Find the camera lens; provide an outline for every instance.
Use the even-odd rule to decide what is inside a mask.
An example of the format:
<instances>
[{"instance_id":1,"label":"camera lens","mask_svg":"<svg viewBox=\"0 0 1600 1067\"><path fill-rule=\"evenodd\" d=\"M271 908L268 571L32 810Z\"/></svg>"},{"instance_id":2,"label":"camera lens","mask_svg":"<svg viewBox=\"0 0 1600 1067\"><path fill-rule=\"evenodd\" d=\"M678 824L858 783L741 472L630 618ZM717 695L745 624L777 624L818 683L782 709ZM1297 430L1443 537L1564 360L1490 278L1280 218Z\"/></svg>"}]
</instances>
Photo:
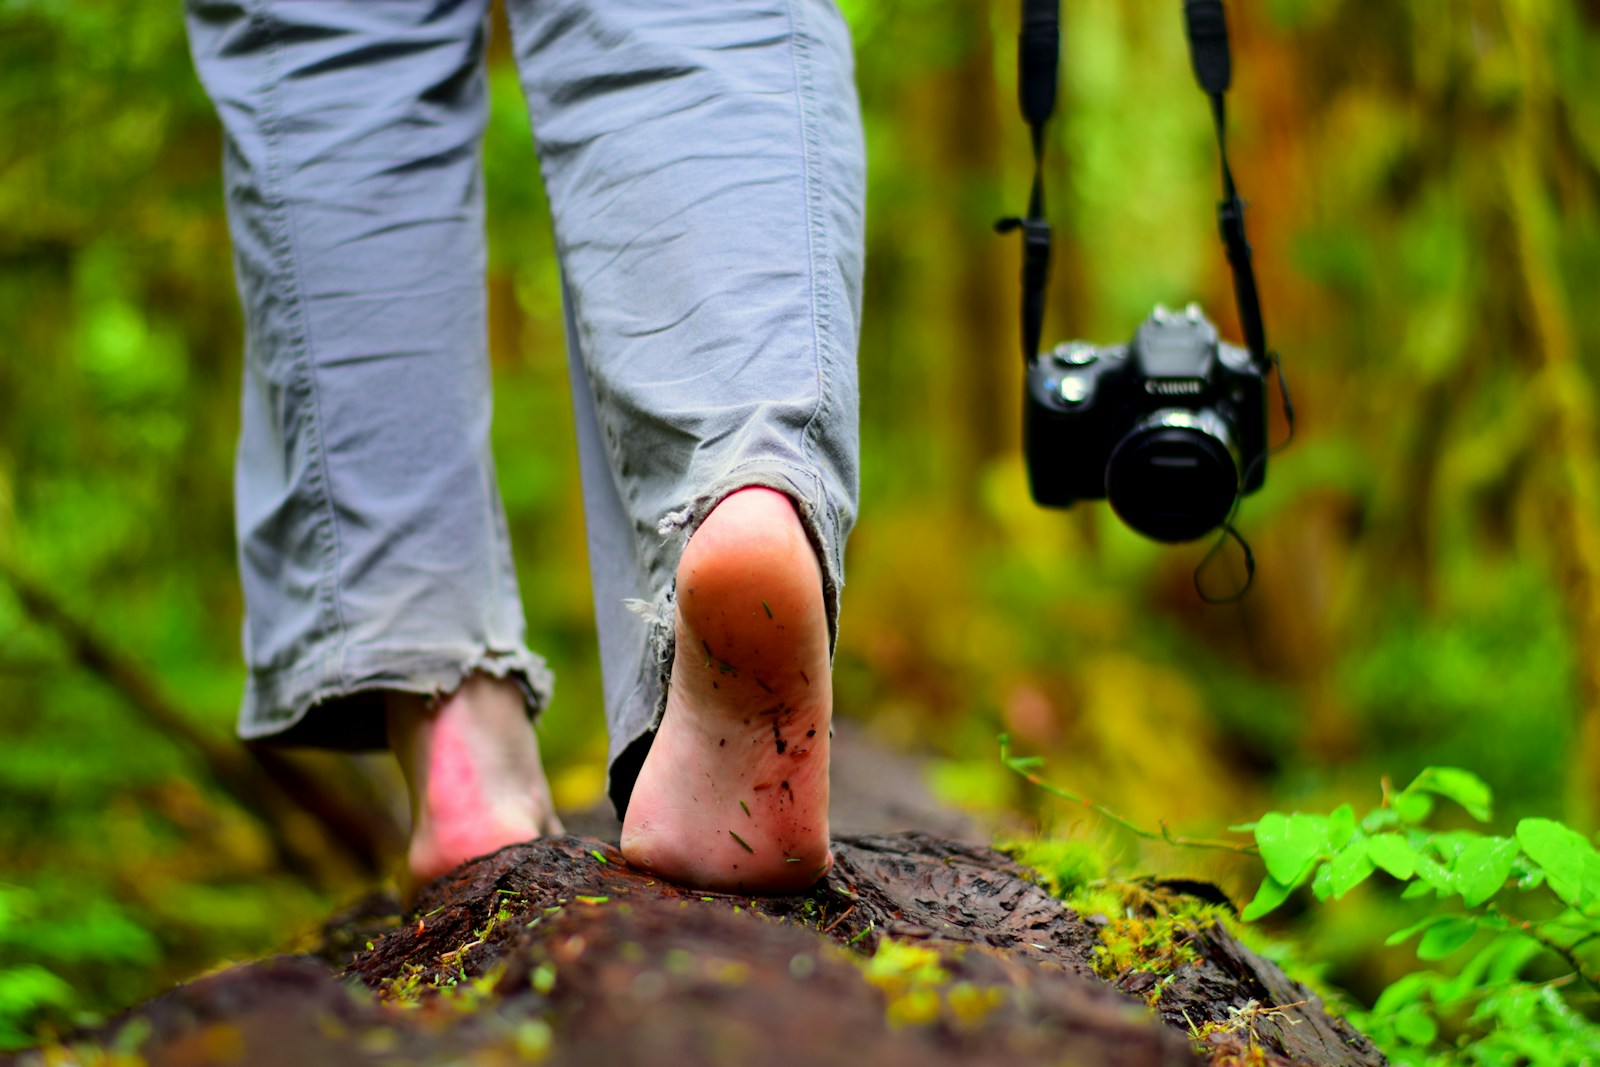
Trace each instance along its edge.
<instances>
[{"instance_id":1,"label":"camera lens","mask_svg":"<svg viewBox=\"0 0 1600 1067\"><path fill-rule=\"evenodd\" d=\"M1227 426L1209 412L1160 411L1124 437L1110 456L1106 476L1107 498L1112 508L1127 525L1155 540L1172 543L1196 540L1217 527L1231 510L1238 491L1238 469L1228 443Z\"/></svg>"}]
</instances>

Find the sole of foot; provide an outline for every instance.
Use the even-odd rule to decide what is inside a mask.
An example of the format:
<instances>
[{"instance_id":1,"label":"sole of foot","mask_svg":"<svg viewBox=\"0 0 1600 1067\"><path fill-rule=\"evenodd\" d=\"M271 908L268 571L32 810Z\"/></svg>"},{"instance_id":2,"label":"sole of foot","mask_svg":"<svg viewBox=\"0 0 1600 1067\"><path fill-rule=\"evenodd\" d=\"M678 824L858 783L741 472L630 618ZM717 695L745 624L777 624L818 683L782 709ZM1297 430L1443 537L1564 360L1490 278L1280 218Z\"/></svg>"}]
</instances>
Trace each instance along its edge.
<instances>
[{"instance_id":1,"label":"sole of foot","mask_svg":"<svg viewBox=\"0 0 1600 1067\"><path fill-rule=\"evenodd\" d=\"M746 489L729 496L710 513L687 544L677 572L676 650L663 720L635 785L624 820L621 849L628 862L679 884L722 891L764 893L797 892L815 883L833 864L828 844L828 764L832 701L827 626L820 564L790 500L767 489Z\"/></svg>"},{"instance_id":2,"label":"sole of foot","mask_svg":"<svg viewBox=\"0 0 1600 1067\"><path fill-rule=\"evenodd\" d=\"M509 679L474 674L456 692L435 701L415 694L390 693L387 700L387 723L390 742L407 782L411 800L412 830L403 887L408 893L463 863L511 844L561 832L520 687Z\"/></svg>"}]
</instances>

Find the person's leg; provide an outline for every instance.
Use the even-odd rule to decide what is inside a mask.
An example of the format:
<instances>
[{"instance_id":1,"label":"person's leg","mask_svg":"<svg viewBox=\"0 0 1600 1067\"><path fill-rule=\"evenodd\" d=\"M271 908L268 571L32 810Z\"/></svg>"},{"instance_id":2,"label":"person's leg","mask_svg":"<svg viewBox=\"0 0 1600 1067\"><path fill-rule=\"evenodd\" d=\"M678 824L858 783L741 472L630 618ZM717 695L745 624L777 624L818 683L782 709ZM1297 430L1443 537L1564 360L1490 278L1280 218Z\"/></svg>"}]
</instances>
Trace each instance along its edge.
<instances>
[{"instance_id":1,"label":"person's leg","mask_svg":"<svg viewBox=\"0 0 1600 1067\"><path fill-rule=\"evenodd\" d=\"M195 63L225 125L228 208L247 334L236 500L249 679L239 726L242 736L354 747L381 746L391 736L414 790L413 874L424 878L474 854L554 825L527 717L549 697L550 673L528 649L490 451L479 142L487 111L482 56L487 0L189 0L187 12Z\"/></svg>"},{"instance_id":2,"label":"person's leg","mask_svg":"<svg viewBox=\"0 0 1600 1067\"><path fill-rule=\"evenodd\" d=\"M698 884L774 890L809 883L827 863L826 742L831 703L827 666L838 606L843 544L855 512L857 476L855 354L861 273L864 167L847 32L835 8L821 0L646 2L641 0L512 0L511 16L562 260L612 752L611 794L624 818L624 852L632 861Z\"/></svg>"}]
</instances>

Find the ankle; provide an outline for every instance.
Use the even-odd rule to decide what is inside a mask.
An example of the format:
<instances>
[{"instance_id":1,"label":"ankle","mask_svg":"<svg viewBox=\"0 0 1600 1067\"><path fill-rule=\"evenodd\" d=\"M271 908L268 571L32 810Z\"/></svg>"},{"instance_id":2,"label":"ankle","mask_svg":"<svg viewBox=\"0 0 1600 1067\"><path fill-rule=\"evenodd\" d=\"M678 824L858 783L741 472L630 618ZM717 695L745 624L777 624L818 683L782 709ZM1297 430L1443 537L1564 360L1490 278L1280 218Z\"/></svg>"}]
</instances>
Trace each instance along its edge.
<instances>
[{"instance_id":1,"label":"ankle","mask_svg":"<svg viewBox=\"0 0 1600 1067\"><path fill-rule=\"evenodd\" d=\"M559 830L521 688L512 680L474 674L454 693L432 700L414 694L390 693L386 702L389 737L408 787L412 817L410 867L416 877L430 877L463 861L510 843Z\"/></svg>"}]
</instances>

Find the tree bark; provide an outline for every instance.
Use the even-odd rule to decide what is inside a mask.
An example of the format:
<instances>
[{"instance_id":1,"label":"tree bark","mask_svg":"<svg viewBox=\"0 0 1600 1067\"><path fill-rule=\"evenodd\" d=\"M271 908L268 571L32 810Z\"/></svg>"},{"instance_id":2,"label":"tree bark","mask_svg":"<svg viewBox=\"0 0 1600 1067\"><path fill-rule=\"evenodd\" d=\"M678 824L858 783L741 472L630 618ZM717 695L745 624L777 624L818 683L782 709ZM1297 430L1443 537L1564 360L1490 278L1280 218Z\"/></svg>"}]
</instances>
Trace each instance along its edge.
<instances>
[{"instance_id":1,"label":"tree bark","mask_svg":"<svg viewBox=\"0 0 1600 1067\"><path fill-rule=\"evenodd\" d=\"M1316 996L1237 942L1221 924L1199 923L1189 934L1196 958L1159 982L1139 969L1103 982L1093 966L1104 917L1082 917L1059 903L999 853L915 833L837 839L833 872L805 895L753 898L681 889L627 866L614 846L569 835L517 845L465 865L427 888L405 917L377 900L330 924L319 956L282 957L233 969L187 985L91 1035L100 1042L133 1046L149 1062L175 1062L197 1049L226 1049L233 1064L343 1065L362 1061L514 1063L536 1055L549 1065L685 1063L774 1067L1025 1067L1036 1064L1094 1067L1173 1067L1195 1063L1377 1067L1386 1061L1361 1034L1326 1014Z\"/></svg>"}]
</instances>

